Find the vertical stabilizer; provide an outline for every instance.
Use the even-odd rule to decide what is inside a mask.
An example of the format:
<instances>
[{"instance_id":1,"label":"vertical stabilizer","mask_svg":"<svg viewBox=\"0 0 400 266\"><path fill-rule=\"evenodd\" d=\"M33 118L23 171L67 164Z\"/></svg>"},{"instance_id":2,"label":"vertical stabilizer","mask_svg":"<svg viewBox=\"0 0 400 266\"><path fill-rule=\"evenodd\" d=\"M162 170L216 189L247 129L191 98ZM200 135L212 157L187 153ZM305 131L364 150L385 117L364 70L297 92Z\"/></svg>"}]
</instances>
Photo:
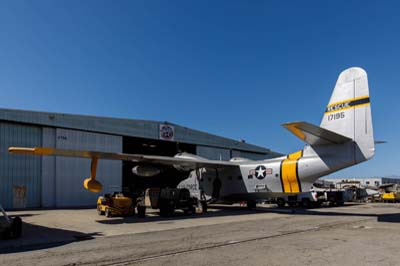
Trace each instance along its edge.
<instances>
[{"instance_id":1,"label":"vertical stabilizer","mask_svg":"<svg viewBox=\"0 0 400 266\"><path fill-rule=\"evenodd\" d=\"M360 162L371 158L374 154L374 143L369 92L367 74L363 69L356 67L344 70L339 76L334 90L324 114L321 124L321 127L347 137L354 141L354 158L355 162Z\"/></svg>"}]
</instances>

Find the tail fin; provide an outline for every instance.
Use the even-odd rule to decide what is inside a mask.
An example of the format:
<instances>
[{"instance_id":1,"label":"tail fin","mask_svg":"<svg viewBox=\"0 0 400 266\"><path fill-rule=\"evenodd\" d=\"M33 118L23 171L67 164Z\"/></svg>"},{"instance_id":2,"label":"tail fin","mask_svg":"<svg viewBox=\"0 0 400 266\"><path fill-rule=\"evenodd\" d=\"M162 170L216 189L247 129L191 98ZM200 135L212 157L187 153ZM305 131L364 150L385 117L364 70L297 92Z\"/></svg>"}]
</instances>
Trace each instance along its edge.
<instances>
[{"instance_id":1,"label":"tail fin","mask_svg":"<svg viewBox=\"0 0 400 266\"><path fill-rule=\"evenodd\" d=\"M339 76L329 103L326 109L320 125L321 127L349 138L353 140L355 144L355 161L359 162L367 160L373 156L375 151L374 144L373 131L370 104L368 81L366 72L363 69L355 67L344 70Z\"/></svg>"}]
</instances>

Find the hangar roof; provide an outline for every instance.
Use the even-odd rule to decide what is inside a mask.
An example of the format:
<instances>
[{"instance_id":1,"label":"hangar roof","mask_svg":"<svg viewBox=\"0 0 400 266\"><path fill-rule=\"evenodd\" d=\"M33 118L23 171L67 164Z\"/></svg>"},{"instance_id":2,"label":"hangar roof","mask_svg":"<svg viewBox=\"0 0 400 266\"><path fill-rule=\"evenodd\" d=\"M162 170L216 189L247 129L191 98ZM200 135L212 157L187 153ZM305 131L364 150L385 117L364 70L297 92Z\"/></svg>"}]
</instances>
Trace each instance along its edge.
<instances>
[{"instance_id":1,"label":"hangar roof","mask_svg":"<svg viewBox=\"0 0 400 266\"><path fill-rule=\"evenodd\" d=\"M254 145L192 129L168 122L126 119L103 117L44 112L30 111L23 110L5 109L0 109L0 120L4 121L24 123L52 127L66 128L86 131L125 136L153 139L160 139L160 124L166 124L174 126L174 141L179 142L232 149L260 153L264 154L269 153L276 153L268 149Z\"/></svg>"}]
</instances>

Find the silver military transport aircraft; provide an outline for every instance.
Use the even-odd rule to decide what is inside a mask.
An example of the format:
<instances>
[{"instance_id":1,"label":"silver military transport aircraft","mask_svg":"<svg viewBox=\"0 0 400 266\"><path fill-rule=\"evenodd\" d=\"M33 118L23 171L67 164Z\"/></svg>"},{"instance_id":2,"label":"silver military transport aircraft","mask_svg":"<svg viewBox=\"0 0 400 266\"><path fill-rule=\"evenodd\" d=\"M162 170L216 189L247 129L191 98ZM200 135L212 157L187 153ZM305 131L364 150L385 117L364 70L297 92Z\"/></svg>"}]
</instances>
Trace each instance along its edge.
<instances>
[{"instance_id":1,"label":"silver military transport aircraft","mask_svg":"<svg viewBox=\"0 0 400 266\"><path fill-rule=\"evenodd\" d=\"M66 150L42 147L27 148L23 147L10 147L9 152L19 154L47 155L91 158L91 176L84 180L84 186L88 191L99 192L102 188L101 183L96 180L96 171L98 159L133 161L139 165L133 168L133 172L143 177L154 176L167 167L173 167L180 171L189 173L196 170L198 180L205 194L221 200L233 202L245 201L255 205L255 201L272 197L278 198L309 191L315 181L320 177L367 160L374 156L375 146L373 134L367 73L362 68L354 67L342 72L339 76L329 102L324 112L321 124L317 126L306 122L293 122L282 125L306 143L303 149L281 157L259 161L254 161L242 158L233 158L229 161L210 160L188 153L179 153L173 157L74 150ZM207 177L211 172L213 177Z\"/></svg>"}]
</instances>

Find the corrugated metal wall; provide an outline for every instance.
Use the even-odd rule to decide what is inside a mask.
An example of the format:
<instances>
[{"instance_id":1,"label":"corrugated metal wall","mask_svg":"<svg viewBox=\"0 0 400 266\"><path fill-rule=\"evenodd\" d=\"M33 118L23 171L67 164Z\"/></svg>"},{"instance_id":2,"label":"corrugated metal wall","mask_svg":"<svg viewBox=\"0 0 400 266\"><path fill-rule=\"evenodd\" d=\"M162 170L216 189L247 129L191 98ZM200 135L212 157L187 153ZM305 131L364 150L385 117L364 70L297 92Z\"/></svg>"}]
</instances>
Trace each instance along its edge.
<instances>
[{"instance_id":1,"label":"corrugated metal wall","mask_svg":"<svg viewBox=\"0 0 400 266\"><path fill-rule=\"evenodd\" d=\"M90 159L65 157L56 157L55 165L56 165L55 191L56 197L56 207L87 206L94 206L98 196L106 192L120 190L122 185L122 162L113 160L100 160L98 165L97 174L97 178L103 185L103 192L99 193L93 193L88 191L83 188L83 180L90 176ZM73 149L112 152L122 152L122 137L103 134L63 129L56 129L56 147L63 149Z\"/></svg>"},{"instance_id":2,"label":"corrugated metal wall","mask_svg":"<svg viewBox=\"0 0 400 266\"><path fill-rule=\"evenodd\" d=\"M41 207L41 158L29 155L14 155L8 153L8 146L27 146L25 147L41 146L42 135L41 128L27 125L0 122L0 202L6 209Z\"/></svg>"},{"instance_id":3,"label":"corrugated metal wall","mask_svg":"<svg viewBox=\"0 0 400 266\"><path fill-rule=\"evenodd\" d=\"M231 157L230 150L228 149L217 148L213 147L203 146L198 145L196 150L196 154L202 157L213 160L229 160Z\"/></svg>"},{"instance_id":4,"label":"corrugated metal wall","mask_svg":"<svg viewBox=\"0 0 400 266\"><path fill-rule=\"evenodd\" d=\"M249 159L254 160L263 160L268 159L274 157L274 156L264 154L260 154L249 152L244 151L232 150L232 157L240 157Z\"/></svg>"},{"instance_id":5,"label":"corrugated metal wall","mask_svg":"<svg viewBox=\"0 0 400 266\"><path fill-rule=\"evenodd\" d=\"M56 192L55 188L56 184L55 182L56 172L56 157L52 156L42 156L42 207L56 207ZM42 143L44 147L49 147L56 148L56 129L52 128L44 127L42 130L43 136Z\"/></svg>"}]
</instances>

